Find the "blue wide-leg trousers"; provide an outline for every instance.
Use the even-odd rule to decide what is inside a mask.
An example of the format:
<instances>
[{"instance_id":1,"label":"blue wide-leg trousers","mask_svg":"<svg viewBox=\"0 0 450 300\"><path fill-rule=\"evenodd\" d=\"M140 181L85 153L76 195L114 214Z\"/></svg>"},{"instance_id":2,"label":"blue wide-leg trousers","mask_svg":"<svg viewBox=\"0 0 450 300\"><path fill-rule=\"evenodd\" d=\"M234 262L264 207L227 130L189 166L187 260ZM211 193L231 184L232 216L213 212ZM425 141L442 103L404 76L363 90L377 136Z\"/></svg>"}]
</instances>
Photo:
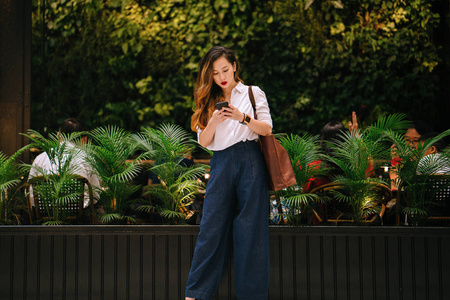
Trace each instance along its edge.
<instances>
[{"instance_id":1,"label":"blue wide-leg trousers","mask_svg":"<svg viewBox=\"0 0 450 300\"><path fill-rule=\"evenodd\" d=\"M267 181L265 165L260 151L259 144L253 141L238 143L224 150L215 152L210 162L211 174L206 190L202 218L193 259L186 287L186 296L204 300L211 299L218 287L228 263L228 259L232 244L234 249L235 282L236 294L239 300L249 299L256 300L262 299L267 300L269 283L269 239L268 224L269 202Z\"/></svg>"}]
</instances>

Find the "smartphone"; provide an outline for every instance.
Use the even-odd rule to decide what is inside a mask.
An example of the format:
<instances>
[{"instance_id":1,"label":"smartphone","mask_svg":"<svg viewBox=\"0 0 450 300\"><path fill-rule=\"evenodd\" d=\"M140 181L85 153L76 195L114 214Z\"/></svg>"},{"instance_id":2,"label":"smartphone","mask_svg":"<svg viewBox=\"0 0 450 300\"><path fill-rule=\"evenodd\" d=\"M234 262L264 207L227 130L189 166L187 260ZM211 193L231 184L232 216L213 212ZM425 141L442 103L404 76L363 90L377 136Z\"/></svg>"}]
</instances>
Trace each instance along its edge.
<instances>
[{"instance_id":1,"label":"smartphone","mask_svg":"<svg viewBox=\"0 0 450 300\"><path fill-rule=\"evenodd\" d=\"M225 102L220 102L216 103L216 108L217 110L221 110L221 108L225 107L229 107L229 105L227 101L223 101Z\"/></svg>"}]
</instances>

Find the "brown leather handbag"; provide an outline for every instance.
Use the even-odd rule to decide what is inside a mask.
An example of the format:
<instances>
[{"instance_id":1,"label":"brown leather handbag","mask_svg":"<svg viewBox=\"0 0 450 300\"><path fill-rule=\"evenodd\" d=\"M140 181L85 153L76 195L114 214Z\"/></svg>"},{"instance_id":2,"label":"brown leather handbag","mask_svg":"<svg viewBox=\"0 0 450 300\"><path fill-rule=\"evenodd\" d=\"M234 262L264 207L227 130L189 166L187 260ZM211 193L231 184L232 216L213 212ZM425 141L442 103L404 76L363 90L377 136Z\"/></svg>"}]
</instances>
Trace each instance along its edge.
<instances>
[{"instance_id":1,"label":"brown leather handbag","mask_svg":"<svg viewBox=\"0 0 450 300\"><path fill-rule=\"evenodd\" d=\"M261 148L265 161L268 175L269 189L274 191L278 191L296 184L296 180L291 162L287 152L276 139L273 134L266 136L259 136ZM249 95L254 111L255 119L257 119L256 110L256 104L252 90L252 86L249 86Z\"/></svg>"}]
</instances>

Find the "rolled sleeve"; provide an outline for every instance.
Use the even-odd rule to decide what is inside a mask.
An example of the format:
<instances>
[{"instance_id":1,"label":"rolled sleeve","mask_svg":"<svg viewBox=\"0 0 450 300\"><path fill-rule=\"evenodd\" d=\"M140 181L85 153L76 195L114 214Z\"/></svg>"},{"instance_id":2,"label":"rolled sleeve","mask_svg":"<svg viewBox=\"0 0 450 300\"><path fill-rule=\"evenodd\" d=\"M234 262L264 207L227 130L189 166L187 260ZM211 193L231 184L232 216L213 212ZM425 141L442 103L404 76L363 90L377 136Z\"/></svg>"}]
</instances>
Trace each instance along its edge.
<instances>
[{"instance_id":1,"label":"rolled sleeve","mask_svg":"<svg viewBox=\"0 0 450 300\"><path fill-rule=\"evenodd\" d=\"M260 121L266 122L272 129L273 127L273 122L270 113L270 111L267 98L265 93L259 87L255 86L253 91L254 93L256 108L257 119Z\"/></svg>"}]
</instances>

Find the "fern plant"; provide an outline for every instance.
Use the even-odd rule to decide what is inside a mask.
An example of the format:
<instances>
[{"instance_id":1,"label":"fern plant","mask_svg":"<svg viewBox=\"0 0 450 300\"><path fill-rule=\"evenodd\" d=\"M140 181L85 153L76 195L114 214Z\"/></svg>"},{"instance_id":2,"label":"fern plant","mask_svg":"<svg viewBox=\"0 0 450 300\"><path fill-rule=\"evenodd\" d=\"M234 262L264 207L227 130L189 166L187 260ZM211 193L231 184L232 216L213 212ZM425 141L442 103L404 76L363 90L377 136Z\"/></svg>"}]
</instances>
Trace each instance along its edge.
<instances>
[{"instance_id":1,"label":"fern plant","mask_svg":"<svg viewBox=\"0 0 450 300\"><path fill-rule=\"evenodd\" d=\"M42 185L33 185L33 188L37 189L46 199L50 199L50 205L46 206L47 212L49 219L42 225L60 225L65 223L65 216L59 208L78 201L78 193L74 191L68 192L66 188L77 175L83 155L81 153L81 137L82 133L74 133L67 135L60 133L50 133L48 139L36 131L30 129L26 135L31 141L30 146L38 148L47 154L50 163L48 168L43 168L39 166L25 165L30 171L30 178L38 176L43 176L46 182L45 187Z\"/></svg>"},{"instance_id":2,"label":"fern plant","mask_svg":"<svg viewBox=\"0 0 450 300\"><path fill-rule=\"evenodd\" d=\"M157 175L161 182L161 184L148 187L146 194L158 199L159 203L150 203L139 208L145 212L158 211L161 216L171 223L182 223L193 214L188 213L187 207L193 202L200 189L204 188L203 183L197 179L206 172L208 166L204 165L199 165L187 166L183 164L183 159L191 153L194 148L198 145L183 128L177 125L169 124L162 124L156 129L145 127L140 133L133 136L136 145L143 151L145 156L150 158L156 162L149 170Z\"/></svg>"},{"instance_id":3,"label":"fern plant","mask_svg":"<svg viewBox=\"0 0 450 300\"><path fill-rule=\"evenodd\" d=\"M293 168L297 183L293 186L276 193L284 199L286 213L283 215L289 224L294 225L301 223L303 216L306 216L308 210L316 210L316 203L324 200L314 194L308 193L305 188L311 178L315 178L327 174L327 168L321 162L319 141L317 136L306 135L300 136L291 134L280 138L280 143L286 150L290 158Z\"/></svg>"},{"instance_id":4,"label":"fern plant","mask_svg":"<svg viewBox=\"0 0 450 300\"><path fill-rule=\"evenodd\" d=\"M86 160L99 177L102 183L102 187L99 193L99 203L103 206L104 212L100 214L100 221L104 223L109 223L115 221L120 221L135 222L134 218L125 214L133 200L131 196L141 188L132 183L133 178L138 175L141 168L141 159L144 157L141 155L136 158L131 159L135 152L137 146L132 142L131 133L121 128L113 126L95 128L90 134L93 142L89 142L84 146L87 154Z\"/></svg>"},{"instance_id":5,"label":"fern plant","mask_svg":"<svg viewBox=\"0 0 450 300\"><path fill-rule=\"evenodd\" d=\"M18 202L19 198L17 196L20 191L21 177L25 174L26 170L22 165L16 163L17 158L25 151L29 149L30 146L25 146L9 157L8 157L0 151L0 224L4 225L7 224L20 224L21 220L20 215L15 212L15 209L19 206Z\"/></svg>"}]
</instances>

